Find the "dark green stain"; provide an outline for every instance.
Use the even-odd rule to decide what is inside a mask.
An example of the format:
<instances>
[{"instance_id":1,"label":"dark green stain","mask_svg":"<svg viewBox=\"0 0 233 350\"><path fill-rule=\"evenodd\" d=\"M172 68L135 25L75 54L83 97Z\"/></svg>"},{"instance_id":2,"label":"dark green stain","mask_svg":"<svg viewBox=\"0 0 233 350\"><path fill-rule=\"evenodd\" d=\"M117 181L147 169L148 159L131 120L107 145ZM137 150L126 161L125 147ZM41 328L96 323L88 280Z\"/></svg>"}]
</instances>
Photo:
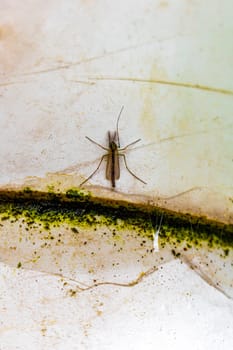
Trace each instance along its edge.
<instances>
[{"instance_id":1,"label":"dark green stain","mask_svg":"<svg viewBox=\"0 0 233 350\"><path fill-rule=\"evenodd\" d=\"M160 231L160 243L163 245L174 242L179 243L185 242L186 246L184 249L188 249L194 246L199 247L203 242L207 242L209 247L218 247L224 249L225 257L229 254L229 249L233 247L233 224L226 224L205 218L175 212L157 207L129 204L123 201L107 200L102 200L91 197L91 195L77 189L70 189L64 194L60 193L46 192L33 191L29 187L21 191L0 191L0 213L2 221L9 220L14 222L20 219L27 225L27 230L40 226L42 230L49 231L51 227L58 227L64 224L68 225L74 234L78 234L78 227L95 228L102 225L113 226L115 230L124 228L136 231L142 237L153 238L153 234L157 227L157 225L162 215L162 223Z\"/></svg>"}]
</instances>

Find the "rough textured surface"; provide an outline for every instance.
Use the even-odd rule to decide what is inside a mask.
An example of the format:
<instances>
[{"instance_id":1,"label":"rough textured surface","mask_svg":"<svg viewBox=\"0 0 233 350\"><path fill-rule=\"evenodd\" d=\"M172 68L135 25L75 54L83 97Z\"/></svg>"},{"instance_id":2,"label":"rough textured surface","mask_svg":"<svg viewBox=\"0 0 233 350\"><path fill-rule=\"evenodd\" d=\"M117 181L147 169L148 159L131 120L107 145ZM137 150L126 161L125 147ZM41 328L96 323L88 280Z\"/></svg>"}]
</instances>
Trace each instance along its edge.
<instances>
[{"instance_id":1,"label":"rough textured surface","mask_svg":"<svg viewBox=\"0 0 233 350\"><path fill-rule=\"evenodd\" d=\"M120 349L153 349L158 346L163 349L171 348L176 349L199 349L208 348L229 350L232 346L232 301L228 300L215 289L211 288L197 275L183 264L178 261L173 261L165 266L133 287L125 287L114 285L104 285L84 291L77 290L75 284L56 277L49 276L36 272L14 270L1 264L1 298L0 302L1 312L1 350L15 349L16 341L19 349L78 349Z\"/></svg>"},{"instance_id":2,"label":"rough textured surface","mask_svg":"<svg viewBox=\"0 0 233 350\"><path fill-rule=\"evenodd\" d=\"M85 140L86 135L105 145L107 131L115 128L116 118L122 105L126 106L120 122L120 134L122 146L140 137L142 141L135 150L127 153L129 168L148 183L144 186L132 177L123 166L117 189L123 199L156 202L160 196L166 200L162 202L181 210L194 211L227 221L232 221L232 112L233 102L232 51L232 0L184 1L120 1L40 0L19 2L3 0L0 5L0 125L1 132L0 149L1 168L0 177L1 187L19 183L50 190L52 186L62 190L77 186L96 168L102 150ZM208 284L186 265L175 259L130 287L108 284L84 291L74 282L62 280L61 277L17 269L1 264L1 295L0 344L1 350L15 349L16 340L19 349L119 349L163 348L184 349L231 349L233 345L232 330L232 301ZM90 181L96 194L115 198L119 193L108 190L109 182L104 178L104 166ZM137 274L133 264L126 264L121 273L130 281L135 280ZM109 282L114 274L114 270L109 269L105 277ZM192 261L201 265L203 256ZM173 197L182 192L187 192L180 197Z\"/></svg>"}]
</instances>

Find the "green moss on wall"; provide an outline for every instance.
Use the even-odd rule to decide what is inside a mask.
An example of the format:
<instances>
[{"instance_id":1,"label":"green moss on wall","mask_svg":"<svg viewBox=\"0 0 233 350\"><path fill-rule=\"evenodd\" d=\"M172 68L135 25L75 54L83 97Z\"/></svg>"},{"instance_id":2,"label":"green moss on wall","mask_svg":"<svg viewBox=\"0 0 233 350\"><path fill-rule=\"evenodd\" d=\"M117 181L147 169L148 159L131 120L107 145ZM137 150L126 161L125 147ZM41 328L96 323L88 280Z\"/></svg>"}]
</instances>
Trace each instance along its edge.
<instances>
[{"instance_id":1,"label":"green moss on wall","mask_svg":"<svg viewBox=\"0 0 233 350\"><path fill-rule=\"evenodd\" d=\"M115 230L122 229L136 230L140 236L153 239L153 236L162 215L162 222L160 230L160 242L165 245L166 243L176 241L176 243L186 242L187 249L193 245L197 246L205 242L211 247L219 247L225 250L227 256L229 249L233 247L233 225L228 225L215 221L208 220L204 217L200 217L183 214L156 207L145 207L116 201L102 200L92 198L90 194L75 188L70 189L64 194L54 193L51 188L49 192L42 192L34 191L27 187L22 191L4 191L0 192L0 219L3 225L5 220L9 220L12 222L22 219L28 230L35 227L41 226L45 231L49 231L51 227L58 227L65 224L70 226L70 229L77 235L79 227L88 228L94 228L98 226L113 226Z\"/></svg>"}]
</instances>

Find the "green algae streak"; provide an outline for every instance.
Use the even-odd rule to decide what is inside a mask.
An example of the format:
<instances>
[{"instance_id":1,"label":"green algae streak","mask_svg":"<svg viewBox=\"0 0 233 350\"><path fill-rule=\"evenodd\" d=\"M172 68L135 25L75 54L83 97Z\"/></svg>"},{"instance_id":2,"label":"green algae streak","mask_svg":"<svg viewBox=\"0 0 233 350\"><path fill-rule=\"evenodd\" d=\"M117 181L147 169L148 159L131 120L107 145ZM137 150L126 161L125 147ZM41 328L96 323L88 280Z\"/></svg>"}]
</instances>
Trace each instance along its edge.
<instances>
[{"instance_id":1,"label":"green algae streak","mask_svg":"<svg viewBox=\"0 0 233 350\"><path fill-rule=\"evenodd\" d=\"M158 218L162 218L162 224L160 230L160 241L162 245L171 242L181 243L185 241L187 249L193 246L201 246L203 242L207 243L209 247L220 248L224 250L226 257L233 246L233 225L219 222L202 217L193 216L188 214L183 214L157 207L128 204L127 202L110 200L101 200L92 197L90 193L74 188L69 189L66 193L54 193L51 188L46 192L33 191L28 187L21 191L0 191L0 218L2 226L5 220L9 220L13 223L19 220L23 220L27 230L40 226L45 230L49 231L51 227L58 227L65 224L69 226L74 233L78 234L78 227L93 229L98 226L110 226L117 230L127 229L136 231L142 237L146 237L152 239L158 223Z\"/></svg>"}]
</instances>

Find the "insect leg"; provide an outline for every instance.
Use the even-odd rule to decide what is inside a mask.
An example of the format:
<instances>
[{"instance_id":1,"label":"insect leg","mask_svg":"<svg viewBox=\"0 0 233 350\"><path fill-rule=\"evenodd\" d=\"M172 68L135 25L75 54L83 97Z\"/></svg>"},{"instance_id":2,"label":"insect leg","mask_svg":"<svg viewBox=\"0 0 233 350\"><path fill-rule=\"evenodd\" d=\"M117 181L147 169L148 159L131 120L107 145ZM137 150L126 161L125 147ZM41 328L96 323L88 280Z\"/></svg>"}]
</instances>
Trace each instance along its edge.
<instances>
[{"instance_id":1,"label":"insect leg","mask_svg":"<svg viewBox=\"0 0 233 350\"><path fill-rule=\"evenodd\" d=\"M105 150L108 151L108 148L105 147L93 140L87 136L85 136L89 141L95 144Z\"/></svg>"},{"instance_id":2,"label":"insect leg","mask_svg":"<svg viewBox=\"0 0 233 350\"><path fill-rule=\"evenodd\" d=\"M124 154L120 154L120 152L118 155L123 157L126 168L131 175L141 182L145 184L147 183L141 179L134 174L129 168L127 164L126 158Z\"/></svg>"},{"instance_id":3,"label":"insect leg","mask_svg":"<svg viewBox=\"0 0 233 350\"><path fill-rule=\"evenodd\" d=\"M129 147L135 144L141 140L142 139L136 139L138 140L134 141L123 148L120 148L119 151L123 151L127 149Z\"/></svg>"},{"instance_id":4,"label":"insect leg","mask_svg":"<svg viewBox=\"0 0 233 350\"><path fill-rule=\"evenodd\" d=\"M85 183L91 178L94 176L94 175L98 170L99 169L102 162L104 158L108 156L108 154L104 154L101 158L101 159L97 167L93 173L90 173L92 174L79 185L80 187Z\"/></svg>"}]
</instances>

